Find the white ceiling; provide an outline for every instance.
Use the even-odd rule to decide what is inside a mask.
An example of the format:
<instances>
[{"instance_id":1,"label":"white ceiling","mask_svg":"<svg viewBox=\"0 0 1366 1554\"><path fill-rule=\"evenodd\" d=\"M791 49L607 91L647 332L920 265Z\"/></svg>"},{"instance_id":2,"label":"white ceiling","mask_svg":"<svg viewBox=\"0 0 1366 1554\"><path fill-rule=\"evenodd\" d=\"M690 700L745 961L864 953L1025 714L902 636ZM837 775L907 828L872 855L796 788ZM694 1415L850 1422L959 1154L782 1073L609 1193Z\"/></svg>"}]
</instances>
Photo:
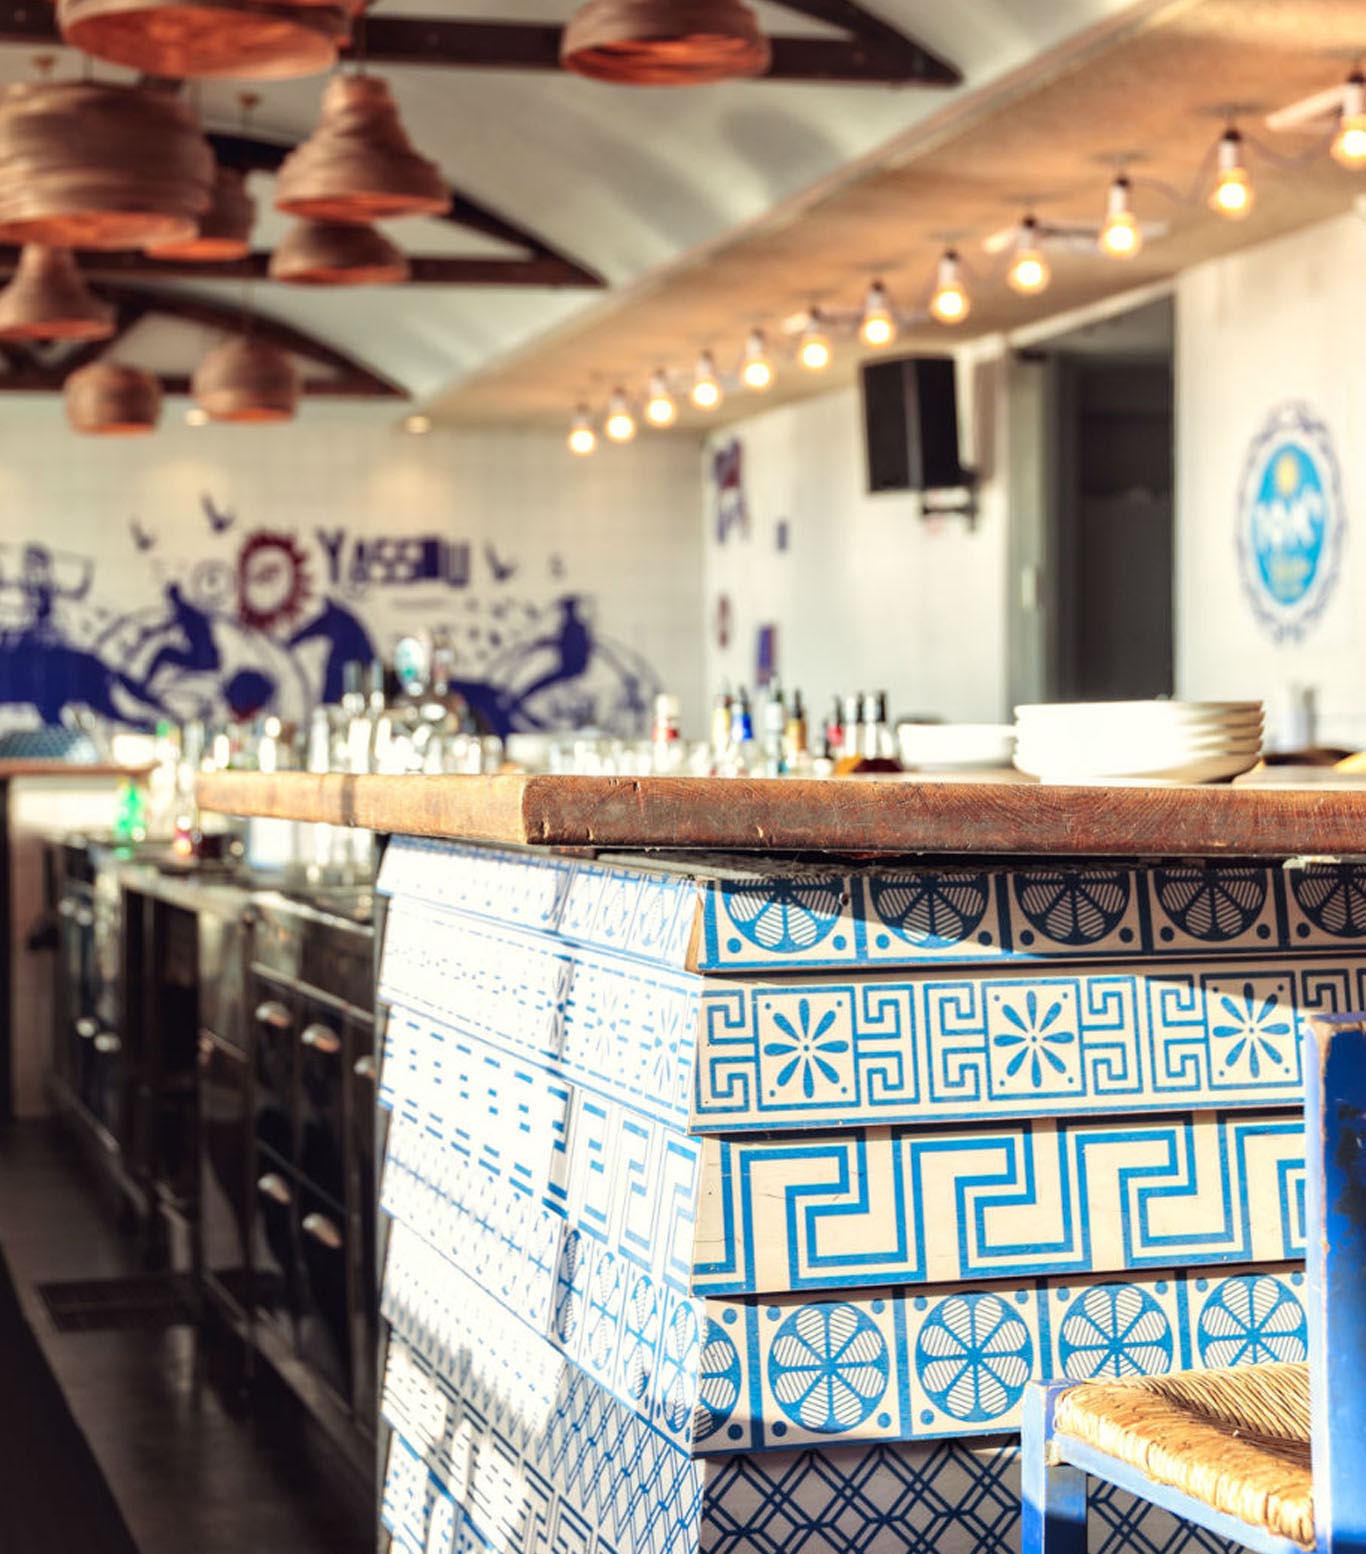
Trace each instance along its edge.
<instances>
[{"instance_id":1,"label":"white ceiling","mask_svg":"<svg viewBox=\"0 0 1366 1554\"><path fill-rule=\"evenodd\" d=\"M566 74L405 68L385 69L414 143L462 192L527 228L620 287L764 213L907 130L918 121L1097 21L1130 8L1130 0L865 0L866 6L957 65L966 81L959 90L739 82L689 90L610 87ZM601 299L598 292L523 289L411 287L337 291L257 285L252 304L287 318L406 386L419 401L434 395ZM307 135L317 115L322 78L280 83L206 83L196 91L208 127L233 130L242 122L236 94L248 87L261 93L248 128L260 136L295 141ZM393 223L390 234L412 252L488 253L498 246L437 221ZM476 18L495 9L495 0L378 0L380 12ZM496 0L499 20L565 20L576 0ZM794 33L824 30L779 7L760 3L761 19L770 30ZM31 75L28 50L0 47L0 79L11 81ZM261 219L256 246L268 246L284 225L270 212ZM262 209L269 211L271 179L257 173L250 182ZM234 286L177 282L224 300L237 294ZM64 50L58 76L80 73L79 57Z\"/></svg>"}]
</instances>

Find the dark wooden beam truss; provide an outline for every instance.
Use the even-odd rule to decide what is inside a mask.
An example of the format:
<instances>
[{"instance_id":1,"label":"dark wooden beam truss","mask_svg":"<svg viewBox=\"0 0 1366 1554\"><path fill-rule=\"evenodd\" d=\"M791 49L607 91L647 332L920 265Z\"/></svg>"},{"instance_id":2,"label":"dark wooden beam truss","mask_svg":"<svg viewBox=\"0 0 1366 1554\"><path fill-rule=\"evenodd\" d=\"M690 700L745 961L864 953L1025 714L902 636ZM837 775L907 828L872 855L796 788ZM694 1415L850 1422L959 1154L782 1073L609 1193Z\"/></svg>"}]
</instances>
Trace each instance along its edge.
<instances>
[{"instance_id":1,"label":"dark wooden beam truss","mask_svg":"<svg viewBox=\"0 0 1366 1554\"><path fill-rule=\"evenodd\" d=\"M327 371L304 377L302 389L310 397L382 399L407 399L407 391L363 362L271 314L174 291L96 283L94 289L116 306L116 328L112 338L84 343L64 350L9 341L0 346L0 358L8 369L0 373L0 393L59 393L69 373L104 356L147 317L160 315L232 335L251 335ZM163 374L161 380L166 393L185 394L190 390L188 376Z\"/></svg>"},{"instance_id":2,"label":"dark wooden beam truss","mask_svg":"<svg viewBox=\"0 0 1366 1554\"><path fill-rule=\"evenodd\" d=\"M770 35L773 59L766 78L775 81L951 87L962 83L961 74L954 66L916 40L870 14L853 0L776 0L786 8L828 23L845 34L836 38ZM461 69L558 71L561 28L557 23L501 22L383 14L367 15L352 50L369 64ZM0 43L50 47L60 43L49 0L0 0Z\"/></svg>"}]
</instances>

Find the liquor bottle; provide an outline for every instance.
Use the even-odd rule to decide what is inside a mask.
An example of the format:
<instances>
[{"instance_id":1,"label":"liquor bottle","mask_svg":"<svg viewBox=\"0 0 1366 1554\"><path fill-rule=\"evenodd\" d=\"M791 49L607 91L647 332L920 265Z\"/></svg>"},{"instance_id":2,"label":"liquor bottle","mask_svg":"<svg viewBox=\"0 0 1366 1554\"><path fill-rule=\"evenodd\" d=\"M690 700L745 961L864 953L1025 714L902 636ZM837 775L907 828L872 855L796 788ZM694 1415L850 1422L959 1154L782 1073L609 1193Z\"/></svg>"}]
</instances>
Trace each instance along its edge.
<instances>
[{"instance_id":1,"label":"liquor bottle","mask_svg":"<svg viewBox=\"0 0 1366 1554\"><path fill-rule=\"evenodd\" d=\"M845 731L843 721L843 700L838 692L834 697L832 714L826 723L824 733L824 754L827 760L838 760L842 753L845 740Z\"/></svg>"},{"instance_id":2,"label":"liquor bottle","mask_svg":"<svg viewBox=\"0 0 1366 1554\"><path fill-rule=\"evenodd\" d=\"M808 733L806 713L800 689L795 689L789 710L783 737L785 763L789 771L794 772L803 768L808 761Z\"/></svg>"},{"instance_id":3,"label":"liquor bottle","mask_svg":"<svg viewBox=\"0 0 1366 1554\"><path fill-rule=\"evenodd\" d=\"M711 750L713 771L720 772L726 762L731 740L732 700L728 686L723 686L714 703L711 726Z\"/></svg>"},{"instance_id":4,"label":"liquor bottle","mask_svg":"<svg viewBox=\"0 0 1366 1554\"><path fill-rule=\"evenodd\" d=\"M763 738L764 776L780 776L785 774L787 768L784 740L787 721L787 708L781 687L776 678L769 687L763 715Z\"/></svg>"},{"instance_id":5,"label":"liquor bottle","mask_svg":"<svg viewBox=\"0 0 1366 1554\"><path fill-rule=\"evenodd\" d=\"M746 775L753 771L757 763L752 714L747 694L742 686L732 700L730 734L723 771L724 775Z\"/></svg>"},{"instance_id":6,"label":"liquor bottle","mask_svg":"<svg viewBox=\"0 0 1366 1554\"><path fill-rule=\"evenodd\" d=\"M652 739L652 770L657 776L677 773L682 765L684 754L680 738L680 719L681 711L679 697L670 693L660 693L655 697Z\"/></svg>"},{"instance_id":7,"label":"liquor bottle","mask_svg":"<svg viewBox=\"0 0 1366 1554\"><path fill-rule=\"evenodd\" d=\"M888 710L888 694L883 690L877 693L875 720L875 743L874 756L879 759L897 761L898 754L896 736L890 722Z\"/></svg>"},{"instance_id":8,"label":"liquor bottle","mask_svg":"<svg viewBox=\"0 0 1366 1554\"><path fill-rule=\"evenodd\" d=\"M873 693L865 693L861 698L859 725L858 753L866 759L875 759L879 756L878 699Z\"/></svg>"},{"instance_id":9,"label":"liquor bottle","mask_svg":"<svg viewBox=\"0 0 1366 1554\"><path fill-rule=\"evenodd\" d=\"M862 755L862 714L864 699L862 691L843 697L841 716L843 735L840 758L845 759Z\"/></svg>"}]
</instances>

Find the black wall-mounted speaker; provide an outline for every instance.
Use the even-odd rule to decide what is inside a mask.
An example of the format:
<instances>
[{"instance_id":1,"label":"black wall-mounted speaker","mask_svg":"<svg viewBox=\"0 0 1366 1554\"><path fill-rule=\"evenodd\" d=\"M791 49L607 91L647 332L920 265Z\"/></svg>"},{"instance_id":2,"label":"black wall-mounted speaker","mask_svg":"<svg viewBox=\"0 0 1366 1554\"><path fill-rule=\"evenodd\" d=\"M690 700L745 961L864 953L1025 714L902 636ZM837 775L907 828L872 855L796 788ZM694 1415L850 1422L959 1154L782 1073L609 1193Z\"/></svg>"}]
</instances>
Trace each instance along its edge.
<instances>
[{"instance_id":1,"label":"black wall-mounted speaker","mask_svg":"<svg viewBox=\"0 0 1366 1554\"><path fill-rule=\"evenodd\" d=\"M962 468L959 451L955 369L953 358L916 356L865 362L862 368L862 392L869 492L942 490L971 484L971 475Z\"/></svg>"}]
</instances>

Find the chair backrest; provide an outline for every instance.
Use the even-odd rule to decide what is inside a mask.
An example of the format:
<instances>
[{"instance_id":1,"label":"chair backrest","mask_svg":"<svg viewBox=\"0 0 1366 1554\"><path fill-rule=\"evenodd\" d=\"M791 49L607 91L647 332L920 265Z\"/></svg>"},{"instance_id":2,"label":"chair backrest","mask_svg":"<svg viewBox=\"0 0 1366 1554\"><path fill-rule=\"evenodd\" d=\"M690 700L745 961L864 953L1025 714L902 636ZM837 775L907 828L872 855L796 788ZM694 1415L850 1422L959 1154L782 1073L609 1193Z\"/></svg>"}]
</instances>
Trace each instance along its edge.
<instances>
[{"instance_id":1,"label":"chair backrest","mask_svg":"<svg viewBox=\"0 0 1366 1554\"><path fill-rule=\"evenodd\" d=\"M1312 1446L1316 1539L1320 1554L1366 1554L1366 1012L1312 1017L1304 1038L1306 1146L1306 1249Z\"/></svg>"}]
</instances>

